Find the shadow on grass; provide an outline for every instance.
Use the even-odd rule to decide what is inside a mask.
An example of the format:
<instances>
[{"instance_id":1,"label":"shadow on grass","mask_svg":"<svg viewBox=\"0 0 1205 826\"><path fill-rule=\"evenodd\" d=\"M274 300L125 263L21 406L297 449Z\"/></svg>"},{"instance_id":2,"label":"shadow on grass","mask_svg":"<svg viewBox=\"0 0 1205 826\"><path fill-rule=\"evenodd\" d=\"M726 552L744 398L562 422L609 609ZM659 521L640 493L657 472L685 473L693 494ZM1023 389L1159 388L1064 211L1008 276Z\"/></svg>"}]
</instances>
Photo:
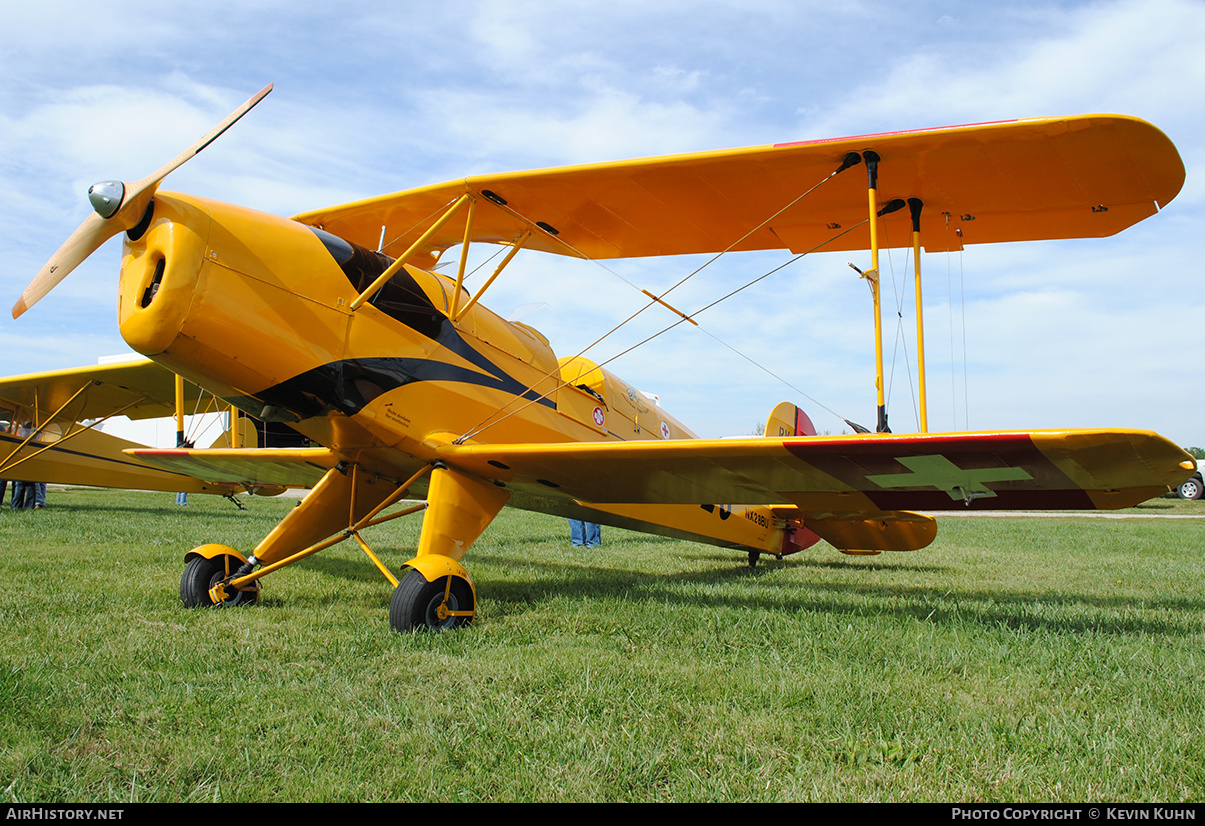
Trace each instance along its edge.
<instances>
[{"instance_id":1,"label":"shadow on grass","mask_svg":"<svg viewBox=\"0 0 1205 826\"><path fill-rule=\"evenodd\" d=\"M849 583L811 582L804 585L773 580L786 567L863 572L941 572L941 566L890 565L804 559L786 561L752 569L731 564L714 570L654 575L598 567L585 563L543 561L550 574L527 583L476 577L477 591L500 603L533 604L552 599L577 596L674 604L687 608L700 605L755 611L790 612L820 612L838 615L909 618L938 624L971 623L985 627L1003 626L1015 629L1043 629L1061 633L1090 631L1109 634L1145 633L1181 637L1199 633L1189 620L1179 622L1133 616L1068 617L1069 613L1091 609L1111 612L1140 607L1145 611L1168 610L1188 614L1205 610L1205 600L1194 598L1131 599L1062 592L1056 594L995 590L946 590L939 586L907 586L891 581ZM732 594L680 594L678 586L723 585L745 580L764 590ZM731 557L714 557L731 563Z\"/></svg>"},{"instance_id":2,"label":"shadow on grass","mask_svg":"<svg viewBox=\"0 0 1205 826\"><path fill-rule=\"evenodd\" d=\"M701 558L718 563L713 569L665 574L653 574L603 567L585 559L578 561L553 558L536 550L523 556L515 547L504 552L496 547L479 555L474 580L479 597L499 604L502 614L520 614L531 607L562 598L651 602L688 609L700 606L783 613L814 612L843 616L908 618L937 625L972 624L983 627L1075 633L1088 631L1117 635L1141 633L1177 637L1199 633L1190 623L1139 616L1071 616L1085 611L1118 612L1136 607L1133 599L1064 592L1054 594L999 590L947 590L939 586L908 586L880 579L853 583L784 581L781 575L793 569L858 574L893 573L941 573L945 567L907 563L871 563L856 560L772 559L751 570L737 552L707 554ZM387 608L393 590L368 559L318 553L295 564L299 567L351 583L380 582L379 596L366 594L359 601ZM1205 599L1163 598L1138 601L1144 612L1166 610L1187 614L1205 610ZM292 596L284 588L262 607L320 606L338 597ZM520 582L490 574L490 568L520 566L536 567L536 577ZM396 558L410 559L412 550L384 546L374 549L397 575ZM712 592L700 593L698 586L705 586Z\"/></svg>"},{"instance_id":3,"label":"shadow on grass","mask_svg":"<svg viewBox=\"0 0 1205 826\"><path fill-rule=\"evenodd\" d=\"M44 512L48 515L64 515L77 514L93 516L98 515L145 515L157 517L173 517L183 515L188 511L172 503L166 503L161 506L155 506L128 504L112 504L92 502L69 502L57 503L49 498ZM200 518L232 518L236 517L245 519L254 515L252 508L243 511L230 504L229 510L207 509L198 512ZM8 505L2 505L0 513L12 510ZM173 494L163 494L168 497Z\"/></svg>"},{"instance_id":4,"label":"shadow on grass","mask_svg":"<svg viewBox=\"0 0 1205 826\"><path fill-rule=\"evenodd\" d=\"M1028 591L1010 587L967 589L965 574L955 572L949 579L959 584L900 584L908 575L919 575L931 582L951 569L908 553L868 557L818 556L807 552L779 561L766 554L756 568L748 568L746 552L694 545L683 548L679 539L622 533L598 552L570 548L564 521L556 519L515 532L502 530L482 538L466 560L481 599L497 603L502 614L523 614L530 607L558 599L613 600L662 604L687 609L702 606L784 614L812 612L855 617L893 617L937 624L972 624L990 628L1041 629L1062 633L1090 631L1115 635L1141 633L1181 637L1197 632L1184 614L1205 610L1205 599L1175 596L1138 599L1076 592L1074 582L1055 591ZM370 585L356 601L387 608L393 591L377 569L352 543L300 560L295 566L353 586ZM327 593L304 596L289 588L286 573L277 591L274 575L265 580L269 593L264 608L323 606L341 598ZM414 553L413 538L385 537L375 542L370 534L365 539L394 574ZM71 507L84 511L159 515L179 514L177 507L82 503ZM673 572L653 574L613 567L610 563L641 565L630 558L645 551L672 560ZM205 516L246 517L241 511L205 507ZM1176 616L1158 617L1156 612L1176 612Z\"/></svg>"}]
</instances>

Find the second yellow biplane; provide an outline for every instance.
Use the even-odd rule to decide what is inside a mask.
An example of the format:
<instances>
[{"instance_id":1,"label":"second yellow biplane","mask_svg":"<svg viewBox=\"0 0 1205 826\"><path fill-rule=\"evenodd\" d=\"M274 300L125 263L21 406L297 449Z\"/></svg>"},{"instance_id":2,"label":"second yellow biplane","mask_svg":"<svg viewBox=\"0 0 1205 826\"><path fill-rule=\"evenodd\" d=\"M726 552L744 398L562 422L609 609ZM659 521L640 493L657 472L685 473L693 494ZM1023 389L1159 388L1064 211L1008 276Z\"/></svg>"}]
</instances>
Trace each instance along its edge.
<instances>
[{"instance_id":1,"label":"second yellow biplane","mask_svg":"<svg viewBox=\"0 0 1205 826\"><path fill-rule=\"evenodd\" d=\"M139 460L198 478L247 487L302 485L314 490L248 554L219 544L188 550L180 593L186 606L253 602L262 576L343 540L355 540L394 586L389 619L396 630L457 627L475 616L476 593L462 558L504 505L719 545L749 554L789 555L822 539L851 554L920 549L933 541L935 521L915 509L1121 508L1163 493L1189 475L1191 458L1154 432L1124 430L891 434L820 437L793 403L775 408L764 437L701 440L646 396L582 355L559 359L538 331L495 315L478 301L520 249L596 259L750 250L871 250L868 278L877 297L877 259L884 222L910 222L911 232L892 232L932 251L988 242L1111 235L1152 214L1178 194L1185 172L1175 147L1160 131L1140 120L1111 114L1012 121L476 177L285 218L189 195L157 191L162 179L260 102L268 86L168 165L133 185L106 181L89 191L95 211L38 274L12 311L19 316L110 236L126 233L117 306L121 333L133 349L260 420L285 422L320 448L137 450ZM418 510L424 511L420 540L400 579L367 546L364 529ZM466 252L472 243L500 244L508 250L494 274L472 296L464 286ZM448 249L461 249L456 277L434 271ZM925 233L922 215L941 216L942 231ZM666 293L648 299L688 318ZM880 380L880 430L886 431Z\"/></svg>"},{"instance_id":2,"label":"second yellow biplane","mask_svg":"<svg viewBox=\"0 0 1205 826\"><path fill-rule=\"evenodd\" d=\"M111 419L120 416L137 421L175 416L177 420L177 442L183 441L185 415L218 413L215 398L147 359L141 358L83 368L37 373L0 379L0 479L186 493L216 494L230 497L246 489L241 484L207 481L173 470L150 465L127 452L147 447L104 431ZM238 429L224 427L212 447L254 446L262 442L259 430L265 425L237 415ZM271 495L282 492L282 488L254 490L256 494Z\"/></svg>"}]
</instances>

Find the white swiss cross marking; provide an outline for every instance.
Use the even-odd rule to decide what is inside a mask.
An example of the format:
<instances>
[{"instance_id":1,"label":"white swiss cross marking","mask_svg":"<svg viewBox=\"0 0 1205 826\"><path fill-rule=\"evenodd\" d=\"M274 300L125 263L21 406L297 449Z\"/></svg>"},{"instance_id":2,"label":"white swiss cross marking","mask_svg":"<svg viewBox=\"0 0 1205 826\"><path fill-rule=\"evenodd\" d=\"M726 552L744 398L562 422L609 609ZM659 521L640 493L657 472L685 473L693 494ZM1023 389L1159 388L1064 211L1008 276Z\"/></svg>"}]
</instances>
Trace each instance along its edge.
<instances>
[{"instance_id":1,"label":"white swiss cross marking","mask_svg":"<svg viewBox=\"0 0 1205 826\"><path fill-rule=\"evenodd\" d=\"M996 493L988 488L985 483L992 482L1028 480L1033 478L1027 471L1018 467L962 469L940 454L923 456L903 457L896 460L911 470L911 473L886 474L867 476L867 480L883 488L916 487L933 487L946 492L953 500L996 497Z\"/></svg>"},{"instance_id":2,"label":"white swiss cross marking","mask_svg":"<svg viewBox=\"0 0 1205 826\"><path fill-rule=\"evenodd\" d=\"M604 410L600 407L595 407L593 410L593 422L599 427L603 427L605 420Z\"/></svg>"}]
</instances>

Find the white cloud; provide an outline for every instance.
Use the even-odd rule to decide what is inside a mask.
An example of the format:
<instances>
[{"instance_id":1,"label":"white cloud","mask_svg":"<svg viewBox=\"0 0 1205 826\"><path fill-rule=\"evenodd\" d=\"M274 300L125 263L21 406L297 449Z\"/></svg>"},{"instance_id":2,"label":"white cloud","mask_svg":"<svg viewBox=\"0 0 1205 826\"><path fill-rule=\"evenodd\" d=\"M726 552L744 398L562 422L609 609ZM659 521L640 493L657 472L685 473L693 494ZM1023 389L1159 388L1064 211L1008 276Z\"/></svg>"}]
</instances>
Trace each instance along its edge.
<instances>
[{"instance_id":1,"label":"white cloud","mask_svg":"<svg viewBox=\"0 0 1205 826\"><path fill-rule=\"evenodd\" d=\"M986 41L953 38L947 24L936 37L886 67L885 73L851 91L846 100L806 125L810 136L827 137L850 128L876 130L910 124L915 127L1020 117L1076 114L1100 111L1133 114L1161 122L1196 116L1184 110L1184 90L1198 88L1205 80L1205 62L1198 57L1205 30L1205 6L1194 0L1129 0L1044 8L1001 6L1005 30L1021 21L1026 26L1021 36Z\"/></svg>"}]
</instances>

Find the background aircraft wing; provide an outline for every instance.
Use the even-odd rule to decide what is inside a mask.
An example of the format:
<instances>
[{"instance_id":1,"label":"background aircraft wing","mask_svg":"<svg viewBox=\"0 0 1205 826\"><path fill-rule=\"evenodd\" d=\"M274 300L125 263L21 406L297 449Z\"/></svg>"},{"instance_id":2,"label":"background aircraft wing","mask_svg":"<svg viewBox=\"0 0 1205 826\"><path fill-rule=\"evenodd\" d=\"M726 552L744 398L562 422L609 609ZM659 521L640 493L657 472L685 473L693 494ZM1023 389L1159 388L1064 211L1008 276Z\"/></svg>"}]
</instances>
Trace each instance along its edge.
<instances>
[{"instance_id":1,"label":"background aircraft wing","mask_svg":"<svg viewBox=\"0 0 1205 826\"><path fill-rule=\"evenodd\" d=\"M133 361L89 366L0 378L0 406L39 412L38 419L43 420L69 402L53 420L74 422L105 417L119 412L132 419L159 418L174 415L174 374L150 360L141 359ZM185 381L185 401L189 414L203 392L195 386Z\"/></svg>"},{"instance_id":2,"label":"background aircraft wing","mask_svg":"<svg viewBox=\"0 0 1205 826\"><path fill-rule=\"evenodd\" d=\"M660 441L448 446L440 451L448 465L503 483L507 488L546 498L566 497L588 503L701 504L792 504L814 518L874 515L907 510L1064 509L1112 509L1136 505L1177 485L1191 473L1191 456L1156 433L1128 430L1055 431Z\"/></svg>"},{"instance_id":3,"label":"background aircraft wing","mask_svg":"<svg viewBox=\"0 0 1205 826\"><path fill-rule=\"evenodd\" d=\"M83 429L70 432L66 438L50 443L34 441L22 447L23 439L9 434L0 433L0 477L25 481L128 489L229 495L241 491L239 484L226 484L196 477L183 472L153 467L123 453L126 449L142 447L136 443L97 430Z\"/></svg>"},{"instance_id":4,"label":"background aircraft wing","mask_svg":"<svg viewBox=\"0 0 1205 826\"><path fill-rule=\"evenodd\" d=\"M37 482L179 492L230 494L240 491L239 483L224 483L219 479L204 479L183 471L152 466L124 453L144 446L81 424L119 414L135 419L164 417L174 414L174 374L147 359L30 374L0 379L0 417L6 424L7 432L0 432L0 477ZM186 381L184 398L190 413L203 393ZM45 426L32 440L24 437L19 427L28 421Z\"/></svg>"},{"instance_id":5,"label":"background aircraft wing","mask_svg":"<svg viewBox=\"0 0 1205 826\"><path fill-rule=\"evenodd\" d=\"M510 243L524 230L542 222L525 248L600 259L764 249L806 252L827 241L824 251L866 249L870 245L867 226L849 230L867 217L865 165L853 166L800 201L799 196L836 170L849 152L880 154L878 200L919 198L924 203L921 240L928 251L959 249L966 243L1109 236L1153 214L1179 193L1186 172L1174 145L1159 129L1140 119L1112 114L1010 121L812 141L474 177L296 215L295 219L376 250L384 227L385 252L398 255L422 234L451 202L466 192L480 195L471 236L473 241ZM906 246L912 243L908 208L887 216L882 246ZM432 236L421 251L438 252L464 240L464 220L454 219Z\"/></svg>"}]
</instances>

